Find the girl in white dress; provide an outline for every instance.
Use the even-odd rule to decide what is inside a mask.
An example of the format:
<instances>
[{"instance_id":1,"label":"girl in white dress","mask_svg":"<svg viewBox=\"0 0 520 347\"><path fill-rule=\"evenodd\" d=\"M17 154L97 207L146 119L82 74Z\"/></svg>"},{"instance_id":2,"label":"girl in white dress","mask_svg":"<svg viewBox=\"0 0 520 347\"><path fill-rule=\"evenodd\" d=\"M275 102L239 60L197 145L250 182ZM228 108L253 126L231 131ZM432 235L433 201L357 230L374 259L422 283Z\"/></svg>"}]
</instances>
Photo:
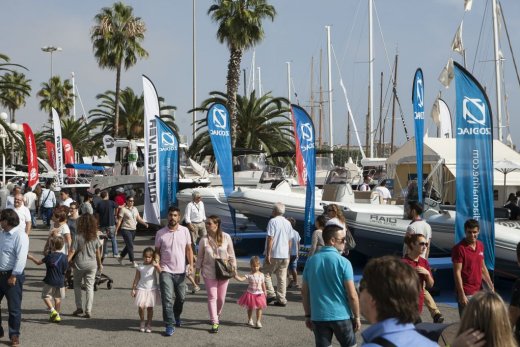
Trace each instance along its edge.
<instances>
[{"instance_id":1,"label":"girl in white dress","mask_svg":"<svg viewBox=\"0 0 520 347\"><path fill-rule=\"evenodd\" d=\"M161 303L160 296L160 291L158 286L157 275L161 270L159 262L155 257L153 248L148 247L143 250L143 264L138 265L132 287L131 296L135 298L134 302L138 308L140 320L140 331L143 332L151 333L151 328L153 316L153 309L155 305ZM147 321L145 325L145 308L147 312Z\"/></svg>"}]
</instances>

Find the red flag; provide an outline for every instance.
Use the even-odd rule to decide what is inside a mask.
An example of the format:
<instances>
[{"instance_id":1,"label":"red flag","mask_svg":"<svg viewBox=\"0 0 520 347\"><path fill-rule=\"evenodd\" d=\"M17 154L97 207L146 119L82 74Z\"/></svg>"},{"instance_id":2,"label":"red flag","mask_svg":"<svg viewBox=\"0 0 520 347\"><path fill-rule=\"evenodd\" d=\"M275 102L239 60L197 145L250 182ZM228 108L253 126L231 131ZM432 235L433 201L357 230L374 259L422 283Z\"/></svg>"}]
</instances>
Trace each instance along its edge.
<instances>
[{"instance_id":1,"label":"red flag","mask_svg":"<svg viewBox=\"0 0 520 347\"><path fill-rule=\"evenodd\" d=\"M68 139L63 138L62 140L64 156L64 163L67 164L74 164L75 162L74 151L73 147L71 143ZM74 177L76 176L75 171L75 169L67 168L66 173L69 178Z\"/></svg>"},{"instance_id":2,"label":"red flag","mask_svg":"<svg viewBox=\"0 0 520 347\"><path fill-rule=\"evenodd\" d=\"M56 169L55 151L55 147L53 143L49 141L45 140L47 141L44 141L46 147L48 159L48 161L51 166L55 171Z\"/></svg>"},{"instance_id":3,"label":"red flag","mask_svg":"<svg viewBox=\"0 0 520 347\"><path fill-rule=\"evenodd\" d=\"M23 123L23 129L25 137L27 157L28 173L28 184L31 188L39 182L38 173L38 167L37 152L34 135L31 128L27 123Z\"/></svg>"}]
</instances>

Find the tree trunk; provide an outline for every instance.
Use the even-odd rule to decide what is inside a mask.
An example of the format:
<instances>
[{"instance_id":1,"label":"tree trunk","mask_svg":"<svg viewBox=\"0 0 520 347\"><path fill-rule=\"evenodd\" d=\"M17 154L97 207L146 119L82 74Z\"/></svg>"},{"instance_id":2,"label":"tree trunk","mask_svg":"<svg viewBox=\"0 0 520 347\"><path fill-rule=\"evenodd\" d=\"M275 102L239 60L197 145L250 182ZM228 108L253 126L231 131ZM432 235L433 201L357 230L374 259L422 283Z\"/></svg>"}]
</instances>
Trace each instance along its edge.
<instances>
[{"instance_id":1,"label":"tree trunk","mask_svg":"<svg viewBox=\"0 0 520 347\"><path fill-rule=\"evenodd\" d=\"M228 106L230 114L230 118L232 135L232 147L235 147L238 129L237 128L237 121L236 117L237 109L237 103L236 98L240 77L240 68L242 53L241 49L234 48L230 48L230 57L228 65L227 86Z\"/></svg>"},{"instance_id":2,"label":"tree trunk","mask_svg":"<svg viewBox=\"0 0 520 347\"><path fill-rule=\"evenodd\" d=\"M115 107L114 128L114 132L113 134L114 138L117 138L119 131L119 109L120 89L121 67L121 63L117 66L116 73L116 86L115 103Z\"/></svg>"}]
</instances>

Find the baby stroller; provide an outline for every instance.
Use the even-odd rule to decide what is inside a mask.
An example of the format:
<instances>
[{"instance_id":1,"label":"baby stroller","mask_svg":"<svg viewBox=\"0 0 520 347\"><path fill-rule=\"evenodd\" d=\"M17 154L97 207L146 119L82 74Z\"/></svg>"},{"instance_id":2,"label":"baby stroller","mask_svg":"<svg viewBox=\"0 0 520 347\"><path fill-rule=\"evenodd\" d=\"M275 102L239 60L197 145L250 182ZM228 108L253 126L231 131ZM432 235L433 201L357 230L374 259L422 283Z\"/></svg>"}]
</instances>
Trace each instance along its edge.
<instances>
[{"instance_id":1,"label":"baby stroller","mask_svg":"<svg viewBox=\"0 0 520 347\"><path fill-rule=\"evenodd\" d=\"M108 290L112 289L113 279L107 275L103 273L101 269L98 269L97 273L96 274L94 285L94 291L97 291L99 286L105 283L106 283L107 288ZM100 234L99 237L100 241L102 245L102 254L104 254L104 246L105 248L107 243L108 237L106 234ZM104 255L102 257L102 264L104 261Z\"/></svg>"}]
</instances>

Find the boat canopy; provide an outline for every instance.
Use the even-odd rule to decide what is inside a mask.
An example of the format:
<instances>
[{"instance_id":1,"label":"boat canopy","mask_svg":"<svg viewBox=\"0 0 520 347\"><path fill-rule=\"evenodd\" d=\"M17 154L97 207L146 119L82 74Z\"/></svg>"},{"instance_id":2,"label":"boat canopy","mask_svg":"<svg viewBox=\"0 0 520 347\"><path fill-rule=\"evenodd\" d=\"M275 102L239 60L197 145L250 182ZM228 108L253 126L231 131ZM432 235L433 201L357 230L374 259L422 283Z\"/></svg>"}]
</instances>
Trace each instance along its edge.
<instances>
[{"instance_id":1,"label":"boat canopy","mask_svg":"<svg viewBox=\"0 0 520 347\"><path fill-rule=\"evenodd\" d=\"M78 170L83 170L100 171L104 171L105 168L103 166L99 166L90 164L65 164L65 165L66 168L70 168Z\"/></svg>"}]
</instances>

